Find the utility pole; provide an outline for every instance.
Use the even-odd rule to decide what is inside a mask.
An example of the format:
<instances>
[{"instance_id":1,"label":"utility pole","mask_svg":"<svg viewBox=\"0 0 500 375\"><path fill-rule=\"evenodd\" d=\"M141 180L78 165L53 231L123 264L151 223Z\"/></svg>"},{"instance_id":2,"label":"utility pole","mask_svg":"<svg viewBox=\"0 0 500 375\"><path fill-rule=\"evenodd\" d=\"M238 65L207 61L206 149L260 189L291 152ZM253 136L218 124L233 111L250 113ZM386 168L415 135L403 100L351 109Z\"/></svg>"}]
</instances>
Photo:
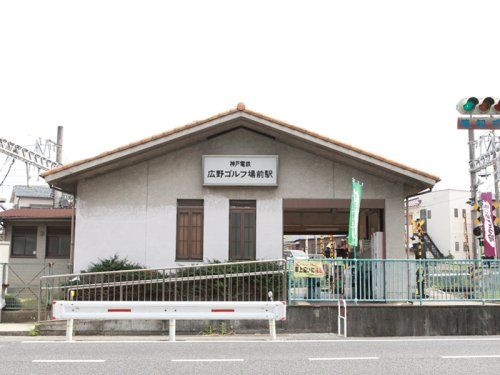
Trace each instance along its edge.
<instances>
[{"instance_id":1,"label":"utility pole","mask_svg":"<svg viewBox=\"0 0 500 375\"><path fill-rule=\"evenodd\" d=\"M307 235L305 235L305 251L306 255L309 255L309 243L308 245L309 240L309 236Z\"/></svg>"},{"instance_id":2,"label":"utility pole","mask_svg":"<svg viewBox=\"0 0 500 375\"><path fill-rule=\"evenodd\" d=\"M470 204L473 205L471 212L472 223L477 224L477 206L478 202L477 198L478 192L477 173L484 170L488 176L488 168L492 166L494 171L495 195L495 200L500 197L498 186L497 144L498 144L494 131L496 129L500 129L500 97L486 97L480 98L474 97L462 98L457 105L457 111L461 114L467 116L459 117L457 123L457 129L468 130L469 148L469 166L471 193L471 197ZM478 141L474 140L474 129L483 131L488 129L492 131L486 136L480 136ZM478 259L482 256L475 239L472 242L474 259ZM494 252L498 258L498 239L493 246L490 242L488 249L489 254ZM477 236L486 235L481 231L481 227L477 227L477 233L472 232ZM475 155L475 148L478 147L479 155ZM496 214L500 213L497 208ZM492 215L493 211L487 214Z\"/></svg>"},{"instance_id":3,"label":"utility pole","mask_svg":"<svg viewBox=\"0 0 500 375\"><path fill-rule=\"evenodd\" d=\"M469 159L471 167L475 159L475 148L474 129L469 129L468 132L469 155ZM476 201L477 191L477 172L470 170L470 183L471 201L474 202ZM473 259L479 259L476 240L477 239L473 238L472 239ZM474 223L477 217L477 212L471 207L471 222Z\"/></svg>"},{"instance_id":4,"label":"utility pole","mask_svg":"<svg viewBox=\"0 0 500 375\"><path fill-rule=\"evenodd\" d=\"M57 129L57 134L56 155L56 162L60 165L62 164L63 150L63 126L58 126ZM62 192L54 189L54 207L57 208L61 207L61 204Z\"/></svg>"},{"instance_id":5,"label":"utility pole","mask_svg":"<svg viewBox=\"0 0 500 375\"><path fill-rule=\"evenodd\" d=\"M63 150L63 126L58 126L57 129L57 142L56 157L56 161L60 164L62 164Z\"/></svg>"},{"instance_id":6,"label":"utility pole","mask_svg":"<svg viewBox=\"0 0 500 375\"><path fill-rule=\"evenodd\" d=\"M492 142L494 157L493 171L495 196L495 201L500 202L499 186L498 165L499 160L498 159L498 154L496 138L495 130L493 129L491 132L492 138ZM498 249L500 249L500 238L498 235L496 238L497 258L499 258L500 252ZM500 216L500 208L497 204L495 215L498 219Z\"/></svg>"}]
</instances>

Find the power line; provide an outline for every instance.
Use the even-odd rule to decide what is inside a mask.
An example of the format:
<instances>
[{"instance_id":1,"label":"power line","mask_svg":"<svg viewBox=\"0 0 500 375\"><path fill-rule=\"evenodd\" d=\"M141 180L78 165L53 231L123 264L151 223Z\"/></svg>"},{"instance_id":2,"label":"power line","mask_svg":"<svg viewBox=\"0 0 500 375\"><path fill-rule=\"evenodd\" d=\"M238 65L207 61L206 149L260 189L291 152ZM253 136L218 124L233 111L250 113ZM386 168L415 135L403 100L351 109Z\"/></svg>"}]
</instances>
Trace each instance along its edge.
<instances>
[{"instance_id":1,"label":"power line","mask_svg":"<svg viewBox=\"0 0 500 375\"><path fill-rule=\"evenodd\" d=\"M0 183L0 185L1 187L7 178L13 165L15 161L15 159L13 158L11 163L3 179Z\"/></svg>"}]
</instances>

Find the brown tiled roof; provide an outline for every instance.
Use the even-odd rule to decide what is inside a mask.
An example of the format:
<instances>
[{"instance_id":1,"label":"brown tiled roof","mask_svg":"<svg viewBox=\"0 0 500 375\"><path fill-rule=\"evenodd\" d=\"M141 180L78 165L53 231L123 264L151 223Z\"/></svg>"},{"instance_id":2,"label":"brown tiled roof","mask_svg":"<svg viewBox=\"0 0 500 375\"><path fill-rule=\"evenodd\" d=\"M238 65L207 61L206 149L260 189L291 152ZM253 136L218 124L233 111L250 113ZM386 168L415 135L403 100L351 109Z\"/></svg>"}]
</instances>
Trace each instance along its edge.
<instances>
[{"instance_id":1,"label":"brown tiled roof","mask_svg":"<svg viewBox=\"0 0 500 375\"><path fill-rule=\"evenodd\" d=\"M38 220L43 219L71 219L72 215L73 209L61 208L19 208L15 209L11 209L3 211L0 211L0 219L34 219Z\"/></svg>"},{"instance_id":2,"label":"brown tiled roof","mask_svg":"<svg viewBox=\"0 0 500 375\"><path fill-rule=\"evenodd\" d=\"M424 177L429 178L437 182L441 179L436 176L405 165L350 145L310 131L305 129L248 109L240 102L236 108L210 117L203 120L196 121L186 125L172 129L132 143L104 152L92 157L66 164L42 173L43 177L104 157L140 145L192 128L199 126L206 123L232 114L238 112L243 112L264 120L272 122L298 132L347 149L354 151L358 153L375 159L417 174Z\"/></svg>"}]
</instances>

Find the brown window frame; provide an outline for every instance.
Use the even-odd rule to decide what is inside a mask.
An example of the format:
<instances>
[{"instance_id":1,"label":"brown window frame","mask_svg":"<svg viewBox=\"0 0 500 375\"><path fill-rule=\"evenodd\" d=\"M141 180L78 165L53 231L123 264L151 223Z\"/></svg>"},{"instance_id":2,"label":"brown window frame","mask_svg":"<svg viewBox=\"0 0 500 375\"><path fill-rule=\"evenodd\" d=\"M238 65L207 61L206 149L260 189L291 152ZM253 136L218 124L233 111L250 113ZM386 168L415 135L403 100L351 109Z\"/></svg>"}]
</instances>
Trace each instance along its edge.
<instances>
[{"instance_id":1,"label":"brown window frame","mask_svg":"<svg viewBox=\"0 0 500 375\"><path fill-rule=\"evenodd\" d=\"M37 257L36 253L37 249L38 234L38 230L37 226L12 226L11 245L11 258L35 258ZM23 254L14 254L14 249L16 238L21 238L19 237L24 237L24 245ZM34 235L34 249L30 250L31 254L26 254L26 241L27 235ZM35 233L26 233L29 231L33 232Z\"/></svg>"},{"instance_id":2,"label":"brown window frame","mask_svg":"<svg viewBox=\"0 0 500 375\"><path fill-rule=\"evenodd\" d=\"M52 259L70 259L71 243L71 226L48 226L46 230L46 246L45 257ZM63 236L67 237L68 248L67 249L67 253L62 254L53 254L50 252L49 245L50 238L55 237L58 239L58 249L60 253L61 247L61 239ZM64 231L68 233L60 233Z\"/></svg>"},{"instance_id":3,"label":"brown window frame","mask_svg":"<svg viewBox=\"0 0 500 375\"><path fill-rule=\"evenodd\" d=\"M176 235L176 261L203 261L203 244L204 236L203 238L204 224L204 204L203 200L183 200L179 199L177 202L177 212ZM181 237L181 232L184 228L180 225L183 215L187 215L187 250L183 252L188 254L187 255L181 254L183 244L181 243L184 241ZM195 216L201 214L201 225L195 227L193 223ZM193 246L193 242L199 242L200 246L199 255ZM200 237L199 239L194 239L195 232L197 227L201 227L201 231L198 233Z\"/></svg>"},{"instance_id":4,"label":"brown window frame","mask_svg":"<svg viewBox=\"0 0 500 375\"><path fill-rule=\"evenodd\" d=\"M229 246L228 252L230 261L247 261L256 260L256 200L230 200L229 221ZM253 226L252 234L250 255L246 256L244 254L244 248L247 237L245 237L245 214L249 214L253 214L252 220ZM239 247L240 251L238 255L233 247L234 240L233 237L233 221L232 219L233 215L239 215L239 242Z\"/></svg>"}]
</instances>

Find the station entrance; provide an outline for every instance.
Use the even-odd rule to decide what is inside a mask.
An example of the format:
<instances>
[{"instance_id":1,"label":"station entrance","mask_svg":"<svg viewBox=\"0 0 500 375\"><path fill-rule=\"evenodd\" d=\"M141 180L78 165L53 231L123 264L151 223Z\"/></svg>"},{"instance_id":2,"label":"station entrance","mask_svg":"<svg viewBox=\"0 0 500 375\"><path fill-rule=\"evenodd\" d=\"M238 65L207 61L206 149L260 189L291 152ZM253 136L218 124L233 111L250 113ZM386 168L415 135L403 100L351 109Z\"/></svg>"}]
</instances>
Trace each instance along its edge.
<instances>
[{"instance_id":1,"label":"station entrance","mask_svg":"<svg viewBox=\"0 0 500 375\"><path fill-rule=\"evenodd\" d=\"M284 250L297 250L305 252L310 257L320 257L326 254L330 257L353 257L352 253L345 245L348 232L350 199L283 199L283 218ZM384 200L374 199L362 200L359 219L359 238L360 242L357 255L369 258L370 242L373 233L384 231ZM376 254L382 258L384 254Z\"/></svg>"}]
</instances>

